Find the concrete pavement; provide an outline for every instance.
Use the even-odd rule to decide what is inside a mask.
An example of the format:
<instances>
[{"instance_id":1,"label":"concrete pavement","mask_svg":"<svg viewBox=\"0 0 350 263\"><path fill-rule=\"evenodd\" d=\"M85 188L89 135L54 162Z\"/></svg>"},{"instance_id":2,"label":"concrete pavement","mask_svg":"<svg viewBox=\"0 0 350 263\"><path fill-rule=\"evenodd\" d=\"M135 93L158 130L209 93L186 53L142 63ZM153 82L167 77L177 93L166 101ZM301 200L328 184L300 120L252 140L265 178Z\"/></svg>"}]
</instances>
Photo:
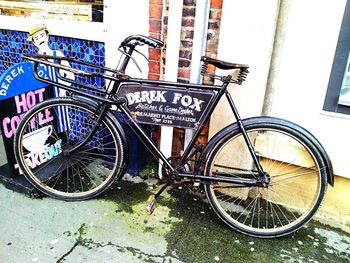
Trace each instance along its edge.
<instances>
[{"instance_id":1,"label":"concrete pavement","mask_svg":"<svg viewBox=\"0 0 350 263\"><path fill-rule=\"evenodd\" d=\"M41 199L31 199L24 195L5 188L0 184L0 256L1 262L106 262L249 262L350 262L350 235L313 222L292 235L283 238L262 240L248 237L231 230L219 221L199 192L192 192L183 188L170 190L159 200L154 214L150 216L145 213L145 201L149 193L155 190L147 184L124 181L100 197L82 202L65 202L46 197Z\"/></svg>"},{"instance_id":2,"label":"concrete pavement","mask_svg":"<svg viewBox=\"0 0 350 263\"><path fill-rule=\"evenodd\" d=\"M87 263L131 262L184 262L188 263L197 262L325 262L350 262L350 234L334 229L313 221L295 233L286 237L275 239L258 239L245 236L230 229L219 220L206 201L204 195L199 191L188 190L186 186L170 188L159 199L154 213L150 216L145 213L145 202L149 194L155 192L158 186L153 182L127 176L127 179L115 185L103 195L92 200L81 202L65 202L46 197L39 199L32 199L25 195L6 188L0 183L0 263L49 262ZM4 155L0 153L0 165L6 162Z\"/></svg>"}]
</instances>

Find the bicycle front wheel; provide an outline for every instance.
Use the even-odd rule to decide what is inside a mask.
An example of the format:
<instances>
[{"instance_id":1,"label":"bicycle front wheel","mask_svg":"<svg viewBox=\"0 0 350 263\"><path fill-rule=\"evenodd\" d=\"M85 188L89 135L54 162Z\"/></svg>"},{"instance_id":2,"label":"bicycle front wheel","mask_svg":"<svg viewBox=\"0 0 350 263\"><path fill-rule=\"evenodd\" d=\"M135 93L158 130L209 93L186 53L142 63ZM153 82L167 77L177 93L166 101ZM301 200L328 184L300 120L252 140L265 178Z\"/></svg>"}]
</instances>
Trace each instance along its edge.
<instances>
[{"instance_id":1,"label":"bicycle front wheel","mask_svg":"<svg viewBox=\"0 0 350 263\"><path fill-rule=\"evenodd\" d=\"M226 183L213 183L205 186L207 196L215 212L226 224L240 232L257 237L274 237L286 235L296 230L310 220L322 202L326 189L326 183L325 166L319 153L313 145L305 136L285 125L273 123L254 123L245 128L260 163L266 175L271 179L267 187L244 186L240 184ZM249 152L245 141L240 131L236 130L224 137L215 147L209 156L205 169L205 174L217 177L251 179L258 179L258 171Z\"/></svg>"},{"instance_id":2,"label":"bicycle front wheel","mask_svg":"<svg viewBox=\"0 0 350 263\"><path fill-rule=\"evenodd\" d=\"M58 98L46 101L33 107L24 117L17 130L14 145L14 150L19 167L29 181L39 190L52 197L69 201L84 200L94 197L106 190L123 170L124 160L124 149L120 134L107 115L98 126L94 136L83 146L70 154L68 150L78 145L85 139L96 124L96 108L86 103L67 98Z\"/></svg>"}]
</instances>

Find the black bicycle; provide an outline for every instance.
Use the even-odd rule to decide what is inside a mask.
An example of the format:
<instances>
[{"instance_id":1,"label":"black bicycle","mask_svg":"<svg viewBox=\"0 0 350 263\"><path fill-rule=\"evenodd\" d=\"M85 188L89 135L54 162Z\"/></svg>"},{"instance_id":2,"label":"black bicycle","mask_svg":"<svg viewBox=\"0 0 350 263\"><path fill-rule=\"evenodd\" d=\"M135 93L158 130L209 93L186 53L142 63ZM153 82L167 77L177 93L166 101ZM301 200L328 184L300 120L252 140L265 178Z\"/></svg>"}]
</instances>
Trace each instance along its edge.
<instances>
[{"instance_id":1,"label":"black bicycle","mask_svg":"<svg viewBox=\"0 0 350 263\"><path fill-rule=\"evenodd\" d=\"M124 125L128 124L150 151L162 164L167 174L167 181L156 194L151 196L147 202L148 213L153 211L156 199L174 180L185 179L203 183L207 197L214 211L228 226L242 233L257 237L275 237L289 234L308 222L320 206L326 192L327 182L333 186L332 165L324 149L314 136L298 125L283 119L268 117L257 117L241 119L227 87L231 83L242 84L248 73L248 65L231 63L202 56L203 67L202 74L209 74L206 69L208 64L224 70L235 70L237 77L210 75L221 81L222 85L204 85L132 78L124 73L137 46L146 44L154 48L161 48L163 44L161 40L134 34L123 41L119 49L123 54L117 70L65 57L57 57L42 55L23 55L24 59L33 61L36 77L40 80L69 92L69 96L45 100L28 111L17 129L14 145L17 161L26 178L40 191L54 198L72 201L92 198L102 193L124 175L128 162L128 136ZM143 123L193 129L193 136L181 157L174 161L165 157L142 127ZM197 146L197 139L219 101L224 95L237 121L218 132L203 148ZM42 64L55 69L58 77L57 82L39 73ZM63 77L66 70L75 73L74 80ZM91 79L98 79L103 87L87 84ZM190 160L195 148L197 158L194 162ZM61 61L68 61L72 67L64 66Z\"/></svg>"}]
</instances>

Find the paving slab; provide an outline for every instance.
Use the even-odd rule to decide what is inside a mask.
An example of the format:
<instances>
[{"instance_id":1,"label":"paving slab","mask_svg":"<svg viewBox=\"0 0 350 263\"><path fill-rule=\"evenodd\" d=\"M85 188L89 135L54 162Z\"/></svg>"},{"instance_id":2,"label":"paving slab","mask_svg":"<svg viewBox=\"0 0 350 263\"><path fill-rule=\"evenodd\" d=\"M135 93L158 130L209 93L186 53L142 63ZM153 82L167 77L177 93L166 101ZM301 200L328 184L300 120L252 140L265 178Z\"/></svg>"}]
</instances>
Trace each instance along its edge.
<instances>
[{"instance_id":1,"label":"paving slab","mask_svg":"<svg viewBox=\"0 0 350 263\"><path fill-rule=\"evenodd\" d=\"M0 185L0 262L69 262L73 263L86 262L171 262L175 263L186 262L350 262L350 235L346 233L313 221L295 233L278 239L259 239L246 236L231 230L219 220L209 206L200 190L188 189L184 186L171 188L159 199L155 212L150 216L145 213L145 201L150 193L155 191L156 185L149 185L138 179L136 182L124 181L117 184L100 197L85 202L65 202L46 197L39 199L32 199L25 195L15 192Z\"/></svg>"}]
</instances>

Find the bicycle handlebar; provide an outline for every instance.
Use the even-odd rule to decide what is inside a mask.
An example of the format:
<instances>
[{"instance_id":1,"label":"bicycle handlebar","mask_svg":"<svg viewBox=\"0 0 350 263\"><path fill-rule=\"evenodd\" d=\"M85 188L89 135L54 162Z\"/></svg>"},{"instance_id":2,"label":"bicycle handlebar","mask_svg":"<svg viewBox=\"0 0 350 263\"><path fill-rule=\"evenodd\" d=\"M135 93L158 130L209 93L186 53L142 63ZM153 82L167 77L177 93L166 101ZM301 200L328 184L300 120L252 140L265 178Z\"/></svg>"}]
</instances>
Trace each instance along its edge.
<instances>
[{"instance_id":1,"label":"bicycle handlebar","mask_svg":"<svg viewBox=\"0 0 350 263\"><path fill-rule=\"evenodd\" d=\"M163 47L164 43L160 40L152 37L140 35L131 35L123 40L120 45L120 47L128 46L126 45L130 44L130 42L134 41L138 41L148 45L154 48L159 48Z\"/></svg>"}]
</instances>

